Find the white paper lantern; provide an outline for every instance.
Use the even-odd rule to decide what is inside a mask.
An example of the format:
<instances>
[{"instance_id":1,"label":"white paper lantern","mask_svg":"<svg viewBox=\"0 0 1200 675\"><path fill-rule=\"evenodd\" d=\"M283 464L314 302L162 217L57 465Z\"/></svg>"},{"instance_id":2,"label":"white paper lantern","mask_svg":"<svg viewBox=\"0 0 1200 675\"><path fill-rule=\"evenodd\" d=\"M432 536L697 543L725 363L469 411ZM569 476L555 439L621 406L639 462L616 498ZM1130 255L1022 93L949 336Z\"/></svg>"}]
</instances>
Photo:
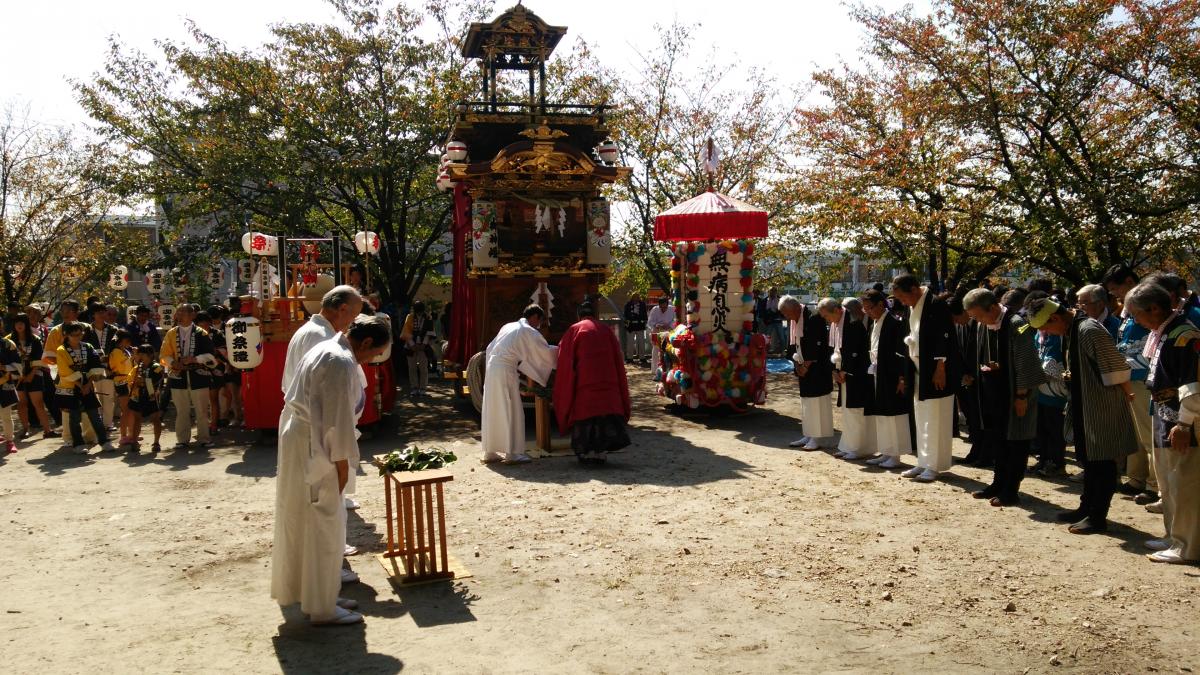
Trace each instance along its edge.
<instances>
[{"instance_id":1,"label":"white paper lantern","mask_svg":"<svg viewBox=\"0 0 1200 675\"><path fill-rule=\"evenodd\" d=\"M167 280L167 271L164 269L155 269L146 273L145 282L147 291L152 294L159 294L165 291Z\"/></svg>"},{"instance_id":2,"label":"white paper lantern","mask_svg":"<svg viewBox=\"0 0 1200 675\"><path fill-rule=\"evenodd\" d=\"M273 256L277 254L278 250L278 241L276 237L257 232L248 232L243 235L241 241L243 249L247 254L263 256Z\"/></svg>"},{"instance_id":3,"label":"white paper lantern","mask_svg":"<svg viewBox=\"0 0 1200 675\"><path fill-rule=\"evenodd\" d=\"M128 268L123 265L119 265L110 273L108 285L112 290L125 290L128 286Z\"/></svg>"},{"instance_id":4,"label":"white paper lantern","mask_svg":"<svg viewBox=\"0 0 1200 675\"><path fill-rule=\"evenodd\" d=\"M249 260L240 260L237 262L238 280L242 283L248 283L252 281L254 268L253 261Z\"/></svg>"},{"instance_id":5,"label":"white paper lantern","mask_svg":"<svg viewBox=\"0 0 1200 675\"><path fill-rule=\"evenodd\" d=\"M155 317L157 325L163 328L168 329L175 326L175 305L163 304L158 306Z\"/></svg>"},{"instance_id":6,"label":"white paper lantern","mask_svg":"<svg viewBox=\"0 0 1200 675\"><path fill-rule=\"evenodd\" d=\"M226 323L225 335L229 361L235 368L246 370L259 366L263 361L263 347L260 321L253 317L233 317Z\"/></svg>"},{"instance_id":7,"label":"white paper lantern","mask_svg":"<svg viewBox=\"0 0 1200 675\"><path fill-rule=\"evenodd\" d=\"M463 141L450 141L446 146L446 154L453 162L460 162L466 160L468 153L468 147Z\"/></svg>"},{"instance_id":8,"label":"white paper lantern","mask_svg":"<svg viewBox=\"0 0 1200 675\"><path fill-rule=\"evenodd\" d=\"M225 269L223 265L217 265L207 271L206 276L206 282L209 287L213 289L219 289L223 287L225 282Z\"/></svg>"},{"instance_id":9,"label":"white paper lantern","mask_svg":"<svg viewBox=\"0 0 1200 675\"><path fill-rule=\"evenodd\" d=\"M378 236L375 232L365 231L355 233L354 240L354 244L356 249L360 255L378 255L381 247L381 243Z\"/></svg>"},{"instance_id":10,"label":"white paper lantern","mask_svg":"<svg viewBox=\"0 0 1200 675\"><path fill-rule=\"evenodd\" d=\"M436 187L441 191L445 192L452 188L454 183L448 173L442 173L438 175L436 182Z\"/></svg>"},{"instance_id":11,"label":"white paper lantern","mask_svg":"<svg viewBox=\"0 0 1200 675\"><path fill-rule=\"evenodd\" d=\"M596 151L599 158L606 163L611 164L615 164L619 158L619 149L616 143L610 140L606 140L596 147Z\"/></svg>"}]
</instances>

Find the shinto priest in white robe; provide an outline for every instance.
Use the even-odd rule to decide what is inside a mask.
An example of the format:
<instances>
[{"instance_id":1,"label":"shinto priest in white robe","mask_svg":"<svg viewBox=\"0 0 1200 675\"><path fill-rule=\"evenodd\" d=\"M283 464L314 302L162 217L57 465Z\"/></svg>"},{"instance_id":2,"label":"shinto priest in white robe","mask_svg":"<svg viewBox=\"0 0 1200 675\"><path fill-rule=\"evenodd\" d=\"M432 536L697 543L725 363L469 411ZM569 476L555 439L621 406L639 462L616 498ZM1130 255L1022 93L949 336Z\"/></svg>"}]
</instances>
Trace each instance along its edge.
<instances>
[{"instance_id":1,"label":"shinto priest in white robe","mask_svg":"<svg viewBox=\"0 0 1200 675\"><path fill-rule=\"evenodd\" d=\"M336 462L347 461L351 473L359 462L356 423L366 401L359 367L346 336L340 334L313 347L301 361L285 397L286 415L281 416L271 594L282 606L300 601L302 611L317 621L334 616L340 586L346 523L344 499L339 489Z\"/></svg>"},{"instance_id":2,"label":"shinto priest in white robe","mask_svg":"<svg viewBox=\"0 0 1200 675\"><path fill-rule=\"evenodd\" d=\"M525 452L525 435L524 412L520 396L520 374L528 376L545 386L557 362L557 347L548 345L543 336L523 319L503 326L486 349L485 360L486 366L482 412L482 447L485 460L517 456Z\"/></svg>"}]
</instances>

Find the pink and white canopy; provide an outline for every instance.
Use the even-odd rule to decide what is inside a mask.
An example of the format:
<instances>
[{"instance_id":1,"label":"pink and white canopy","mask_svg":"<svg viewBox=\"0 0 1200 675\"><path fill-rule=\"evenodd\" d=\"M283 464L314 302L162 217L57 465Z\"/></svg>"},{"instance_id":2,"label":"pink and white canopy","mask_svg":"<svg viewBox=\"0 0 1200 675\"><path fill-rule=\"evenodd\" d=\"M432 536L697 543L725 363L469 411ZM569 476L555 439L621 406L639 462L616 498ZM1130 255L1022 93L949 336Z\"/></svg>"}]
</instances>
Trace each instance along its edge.
<instances>
[{"instance_id":1,"label":"pink and white canopy","mask_svg":"<svg viewBox=\"0 0 1200 675\"><path fill-rule=\"evenodd\" d=\"M767 237L768 213L764 210L728 196L709 190L701 195L679 204L657 216L655 220L655 241L693 241L758 238Z\"/></svg>"}]
</instances>

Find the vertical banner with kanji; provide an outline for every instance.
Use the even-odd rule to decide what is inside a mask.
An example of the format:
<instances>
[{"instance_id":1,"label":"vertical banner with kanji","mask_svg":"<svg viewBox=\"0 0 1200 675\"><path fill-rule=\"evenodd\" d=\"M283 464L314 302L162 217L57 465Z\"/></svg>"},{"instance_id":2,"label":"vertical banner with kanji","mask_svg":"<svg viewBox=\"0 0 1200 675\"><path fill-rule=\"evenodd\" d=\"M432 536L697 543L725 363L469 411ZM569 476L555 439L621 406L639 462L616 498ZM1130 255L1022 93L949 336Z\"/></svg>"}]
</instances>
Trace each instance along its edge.
<instances>
[{"instance_id":1,"label":"vertical banner with kanji","mask_svg":"<svg viewBox=\"0 0 1200 675\"><path fill-rule=\"evenodd\" d=\"M495 223L496 217L496 204L489 201L475 201L472 205L472 229L471 236L472 266L476 268L488 268L495 267L498 262L498 240Z\"/></svg>"},{"instance_id":2,"label":"vertical banner with kanji","mask_svg":"<svg viewBox=\"0 0 1200 675\"><path fill-rule=\"evenodd\" d=\"M611 260L610 209L610 203L606 200L594 200L587 203L586 221L587 233L586 260L588 264L599 265L609 265Z\"/></svg>"}]
</instances>

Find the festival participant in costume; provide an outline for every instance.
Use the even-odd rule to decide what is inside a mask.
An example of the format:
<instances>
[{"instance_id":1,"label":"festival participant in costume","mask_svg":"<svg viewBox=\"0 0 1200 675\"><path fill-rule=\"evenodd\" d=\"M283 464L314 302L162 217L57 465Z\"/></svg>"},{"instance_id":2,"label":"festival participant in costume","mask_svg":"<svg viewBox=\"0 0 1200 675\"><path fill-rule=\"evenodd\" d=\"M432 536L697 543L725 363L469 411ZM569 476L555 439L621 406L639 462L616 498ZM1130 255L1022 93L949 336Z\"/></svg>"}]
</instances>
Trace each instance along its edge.
<instances>
[{"instance_id":1,"label":"festival participant in costume","mask_svg":"<svg viewBox=\"0 0 1200 675\"><path fill-rule=\"evenodd\" d=\"M484 385L482 419L482 461L487 462L502 460L506 463L521 463L530 461L530 457L524 453L525 443L524 412L520 396L520 375L526 375L544 386L556 364L557 348L549 345L538 330L545 318L545 311L539 305L530 305L523 311L522 319L504 325L485 351L486 376Z\"/></svg>"},{"instance_id":2,"label":"festival participant in costume","mask_svg":"<svg viewBox=\"0 0 1200 675\"><path fill-rule=\"evenodd\" d=\"M1155 404L1155 468L1163 504L1163 515L1167 537L1147 542L1147 546L1156 551L1148 556L1153 562L1174 563L1194 563L1200 561L1200 456L1194 426L1200 410L1200 330L1187 320L1177 298L1171 296L1167 290L1144 281L1126 295L1126 307L1140 325L1151 331L1144 353L1149 360L1151 373L1147 381Z\"/></svg>"},{"instance_id":3,"label":"festival participant in costume","mask_svg":"<svg viewBox=\"0 0 1200 675\"><path fill-rule=\"evenodd\" d=\"M798 319L798 339L797 352L792 356L799 382L803 438L789 445L810 451L819 449L833 437L832 407L833 374L832 351L829 344L830 329L828 325L819 313L801 305ZM782 296L779 305L784 304L792 296Z\"/></svg>"},{"instance_id":4,"label":"festival participant in costume","mask_svg":"<svg viewBox=\"0 0 1200 675\"><path fill-rule=\"evenodd\" d=\"M657 306L649 311L648 319L651 347L651 372L656 373L661 365L661 334L673 330L677 322L676 308L670 304L669 300L666 295L658 297Z\"/></svg>"},{"instance_id":5,"label":"festival participant in costume","mask_svg":"<svg viewBox=\"0 0 1200 675\"><path fill-rule=\"evenodd\" d=\"M867 419L875 424L876 448L880 454L866 463L893 470L901 466L900 456L912 452L910 421L913 398L911 392L913 368L904 339L908 332L907 322L897 314L889 311L887 298L880 290L870 290L861 295L864 311L870 320L869 345L870 373L873 393Z\"/></svg>"},{"instance_id":6,"label":"festival participant in costume","mask_svg":"<svg viewBox=\"0 0 1200 675\"><path fill-rule=\"evenodd\" d=\"M127 429L127 450L136 453L140 448L138 441L144 419L148 419L152 423L153 433L152 453L161 452L162 410L169 389L165 388L166 371L156 359L153 347L149 344L144 344L135 348L132 355L133 368L128 378L129 386L129 399Z\"/></svg>"},{"instance_id":7,"label":"festival participant in costume","mask_svg":"<svg viewBox=\"0 0 1200 675\"><path fill-rule=\"evenodd\" d=\"M992 440L996 449L994 477L989 487L972 493L976 499L989 499L992 506L1011 506L1019 503L1019 489L1027 467L1031 443L1037 431L1037 406L1030 400L1037 388L1045 379L1034 338L1036 333L1019 314L1000 304L990 290L976 289L967 293L963 301L964 308L984 330L978 337L980 371L987 397L983 404L986 433L995 435Z\"/></svg>"},{"instance_id":8,"label":"festival participant in costume","mask_svg":"<svg viewBox=\"0 0 1200 675\"><path fill-rule=\"evenodd\" d=\"M1065 432L1065 413L1069 398L1069 390L1064 378L1066 369L1062 346L1062 337L1039 330L1036 340L1045 380L1038 388L1037 400L1038 412L1037 446L1039 450L1039 460L1033 469L1038 474L1047 477L1060 477L1066 475L1065 466L1066 447ZM1052 297L1044 292L1034 291L1026 298L1026 318L1033 316L1027 311L1034 299ZM1057 304L1062 295L1057 294L1053 298Z\"/></svg>"},{"instance_id":9,"label":"festival participant in costume","mask_svg":"<svg viewBox=\"0 0 1200 675\"><path fill-rule=\"evenodd\" d=\"M1139 278L1131 268L1123 265L1114 265L1104 276L1102 283L1109 295L1122 302L1121 318L1122 322L1118 332L1117 347L1131 369L1131 385L1134 396L1132 411L1135 428L1136 449L1127 458L1125 472L1128 480L1122 487L1123 491L1135 494L1135 501L1152 509L1154 504L1159 502L1158 485L1155 473L1154 452L1152 440L1154 434L1151 412L1152 402L1146 382L1149 374L1149 361L1143 354L1150 331L1137 323L1124 303L1127 293L1139 284Z\"/></svg>"},{"instance_id":10,"label":"festival participant in costume","mask_svg":"<svg viewBox=\"0 0 1200 675\"><path fill-rule=\"evenodd\" d=\"M904 476L923 482L931 482L951 467L953 431L953 397L960 379L958 349L952 317L947 303L937 298L933 292L922 286L914 276L906 274L894 278L892 289L894 296L911 310L909 318L909 335L905 338L910 358L917 369L914 410L917 448L917 466L904 472Z\"/></svg>"},{"instance_id":11,"label":"festival participant in costume","mask_svg":"<svg viewBox=\"0 0 1200 675\"><path fill-rule=\"evenodd\" d=\"M59 437L51 424L44 402L46 372L42 354L42 342L34 332L29 316L19 313L12 323L12 332L7 337L14 342L20 356L21 364L21 375L17 383L18 411L23 429L22 438L30 435L31 424L28 408L32 408L43 430L43 439Z\"/></svg>"},{"instance_id":12,"label":"festival participant in costume","mask_svg":"<svg viewBox=\"0 0 1200 675\"><path fill-rule=\"evenodd\" d=\"M114 379L108 368L108 355L111 348L111 341L117 330L117 326L107 323L107 313L103 305L94 302L89 308L90 323L84 332L84 341L93 346L99 354L105 371L104 377L95 382L95 392L100 401L101 419L108 431L113 431L117 404Z\"/></svg>"},{"instance_id":13,"label":"festival participant in costume","mask_svg":"<svg viewBox=\"0 0 1200 675\"><path fill-rule=\"evenodd\" d=\"M355 319L347 334L339 334L311 348L296 367L284 402L288 410L280 431L271 595L282 607L297 602L314 625L361 623L362 615L351 611L358 603L337 597L343 580L342 565L346 535L345 487L359 460L356 425L367 401L360 367L384 351L392 339L389 321L381 316L363 316Z\"/></svg>"},{"instance_id":14,"label":"festival participant in costume","mask_svg":"<svg viewBox=\"0 0 1200 675\"><path fill-rule=\"evenodd\" d=\"M607 453L626 447L631 443L625 427L632 412L622 349L615 335L597 320L594 305L586 300L578 309L579 321L569 328L558 345L553 401L559 429L562 433L571 432L571 445L582 464L597 464L605 462Z\"/></svg>"},{"instance_id":15,"label":"festival participant in costume","mask_svg":"<svg viewBox=\"0 0 1200 675\"><path fill-rule=\"evenodd\" d=\"M129 392L130 379L134 369L132 337L128 331L123 329L118 329L113 339L113 347L109 353L107 361L108 369L112 374L114 383L114 389L119 407L119 436L118 447L126 447L136 442L138 429L130 429Z\"/></svg>"},{"instance_id":16,"label":"festival participant in costume","mask_svg":"<svg viewBox=\"0 0 1200 675\"><path fill-rule=\"evenodd\" d=\"M289 342L281 382L285 395L290 388L299 366L304 357L318 345L345 331L352 325L364 308L364 302L359 292L350 285L341 285L330 290L323 296L320 312L310 317L306 323L294 333ZM356 482L356 472L351 470L345 494L354 494ZM281 413L279 428L283 429L291 414L290 409L285 405ZM358 580L354 572L347 570L343 573L343 579L347 584ZM343 552L348 554L355 550L345 541ZM358 504L347 498L347 508L357 508ZM365 390L367 381L360 368L361 383Z\"/></svg>"},{"instance_id":17,"label":"festival participant in costume","mask_svg":"<svg viewBox=\"0 0 1200 675\"><path fill-rule=\"evenodd\" d=\"M48 411L55 422L61 425L62 421L62 415L58 405L57 386L58 381L57 368L57 348L63 344L64 338L60 326L78 321L80 306L78 302L70 298L60 303L59 312L62 319L61 323L45 330L43 341L43 359L50 377L46 381L47 386L46 399ZM66 440L71 441L73 445L83 443L85 439L79 438ZM94 441L94 436L90 429L90 421L84 430ZM63 425L64 434L69 433L69 425Z\"/></svg>"},{"instance_id":18,"label":"festival participant in costume","mask_svg":"<svg viewBox=\"0 0 1200 675\"><path fill-rule=\"evenodd\" d=\"M209 387L211 376L210 369L216 365L213 344L208 332L193 323L199 308L191 303L178 306L175 315L176 324L164 335L160 361L168 370L168 385L172 404L175 408L176 452L189 447L192 430L192 418L194 413L197 442L200 448L206 450L212 446L209 430Z\"/></svg>"},{"instance_id":19,"label":"festival participant in costume","mask_svg":"<svg viewBox=\"0 0 1200 675\"><path fill-rule=\"evenodd\" d=\"M409 376L410 398L416 398L428 395L429 366L432 343L436 338L435 325L428 313L424 302L419 300L413 303L411 312L405 319L401 333L401 340L404 344Z\"/></svg>"},{"instance_id":20,"label":"festival participant in costume","mask_svg":"<svg viewBox=\"0 0 1200 675\"><path fill-rule=\"evenodd\" d=\"M17 386L22 370L22 362L21 355L15 344L10 338L0 336L0 428L4 435L5 455L17 452L16 442L17 436L13 415L14 409L18 404ZM2 324L0 324L0 335L3 335Z\"/></svg>"},{"instance_id":21,"label":"festival participant in costume","mask_svg":"<svg viewBox=\"0 0 1200 675\"><path fill-rule=\"evenodd\" d=\"M869 423L864 412L872 405L873 385L869 375L870 363L868 330L862 321L861 303L857 299L847 298L843 305L831 298L824 298L818 305L818 312L829 324L829 337L834 380L839 388L838 399L843 425L837 456L852 462L875 455L874 420Z\"/></svg>"},{"instance_id":22,"label":"festival participant in costume","mask_svg":"<svg viewBox=\"0 0 1200 675\"><path fill-rule=\"evenodd\" d=\"M66 411L71 438L75 440L64 445L64 449L71 448L78 454L88 454L88 446L84 443L81 425L81 414L87 414L103 451L115 451L116 447L109 441L106 427L102 424L99 414L100 403L94 391L94 382L102 378L104 371L99 352L88 343L82 341L86 325L77 321L59 325L59 331L65 341L56 349L58 376L56 395L60 410Z\"/></svg>"},{"instance_id":23,"label":"festival participant in costume","mask_svg":"<svg viewBox=\"0 0 1200 675\"><path fill-rule=\"evenodd\" d=\"M646 347L646 331L648 315L648 308L638 292L633 292L624 307L622 315L626 338L633 343L633 351L632 358L626 358L627 363L635 361L644 365L648 358Z\"/></svg>"},{"instance_id":24,"label":"festival participant in costume","mask_svg":"<svg viewBox=\"0 0 1200 675\"><path fill-rule=\"evenodd\" d=\"M145 344L150 344L156 353L161 349L162 339L157 326L153 322L151 309L146 306L139 306L135 311L135 321L129 324L128 329L131 335L135 347Z\"/></svg>"},{"instance_id":25,"label":"festival participant in costume","mask_svg":"<svg viewBox=\"0 0 1200 675\"><path fill-rule=\"evenodd\" d=\"M1130 383L1130 368L1117 350L1106 328L1083 312L1069 309L1049 298L1037 298L1029 304L1030 325L1048 334L1061 336L1067 371L1064 375L1070 394L1070 411L1077 456L1084 468L1084 489L1079 508L1059 513L1056 517L1060 522L1071 523L1069 531L1076 534L1102 532L1107 529L1107 516L1119 475L1118 462L1135 448L1130 405L1134 398Z\"/></svg>"},{"instance_id":26,"label":"festival participant in costume","mask_svg":"<svg viewBox=\"0 0 1200 675\"><path fill-rule=\"evenodd\" d=\"M1167 290L1175 306L1180 312L1183 317L1195 326L1200 326L1200 309L1192 299L1192 293L1188 287L1187 281L1177 274L1166 272L1156 272L1143 279L1143 283L1150 283L1155 284Z\"/></svg>"}]
</instances>

